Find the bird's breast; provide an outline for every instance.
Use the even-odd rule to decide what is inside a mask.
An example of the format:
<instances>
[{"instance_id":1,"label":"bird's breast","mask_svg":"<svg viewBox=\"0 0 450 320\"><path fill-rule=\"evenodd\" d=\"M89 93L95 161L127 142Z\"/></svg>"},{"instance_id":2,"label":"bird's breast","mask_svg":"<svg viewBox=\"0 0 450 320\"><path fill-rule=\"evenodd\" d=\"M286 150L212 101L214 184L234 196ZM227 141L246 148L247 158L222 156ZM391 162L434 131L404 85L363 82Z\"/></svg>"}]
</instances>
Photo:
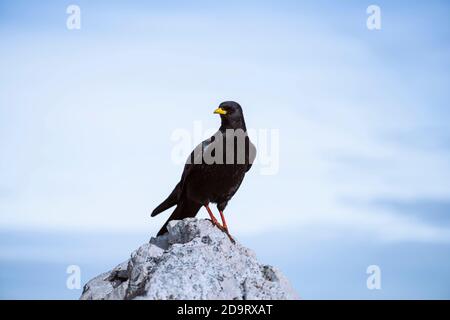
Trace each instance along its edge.
<instances>
[{"instance_id":1,"label":"bird's breast","mask_svg":"<svg viewBox=\"0 0 450 320\"><path fill-rule=\"evenodd\" d=\"M217 202L230 199L238 189L245 175L246 165L211 164L209 165L203 165L202 170L198 170L190 176L187 182L188 193L191 198L200 202Z\"/></svg>"}]
</instances>

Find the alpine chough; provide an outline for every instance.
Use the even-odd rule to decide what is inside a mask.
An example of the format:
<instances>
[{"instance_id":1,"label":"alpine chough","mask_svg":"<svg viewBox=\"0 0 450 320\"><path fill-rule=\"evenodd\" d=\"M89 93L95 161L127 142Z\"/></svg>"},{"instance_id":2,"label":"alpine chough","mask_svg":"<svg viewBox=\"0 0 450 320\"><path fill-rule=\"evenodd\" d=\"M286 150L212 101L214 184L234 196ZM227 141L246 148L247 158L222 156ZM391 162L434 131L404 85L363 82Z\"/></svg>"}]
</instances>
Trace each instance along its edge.
<instances>
[{"instance_id":1,"label":"alpine chough","mask_svg":"<svg viewBox=\"0 0 450 320\"><path fill-rule=\"evenodd\" d=\"M172 220L179 220L189 217L195 217L201 207L205 207L213 224L226 233L233 240L230 236L223 212L229 201L237 191L243 180L246 173L251 167L256 155L256 149L248 137L242 109L238 103L231 101L225 101L213 112L220 115L221 125L219 129L214 135L197 146L188 157L180 180L168 197L152 211L152 217L176 205L176 207L165 224L161 228L157 235L163 235L167 230L167 223ZM223 224L220 224L214 216L209 206L210 203L216 203Z\"/></svg>"}]
</instances>

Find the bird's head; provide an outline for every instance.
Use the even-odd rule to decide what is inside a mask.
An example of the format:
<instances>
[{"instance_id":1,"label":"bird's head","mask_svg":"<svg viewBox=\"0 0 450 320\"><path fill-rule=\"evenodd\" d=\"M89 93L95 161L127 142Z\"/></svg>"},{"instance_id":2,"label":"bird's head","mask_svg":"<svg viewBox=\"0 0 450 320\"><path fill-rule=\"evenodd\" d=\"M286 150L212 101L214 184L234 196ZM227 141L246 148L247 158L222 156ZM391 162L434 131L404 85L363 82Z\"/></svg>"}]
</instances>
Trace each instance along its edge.
<instances>
[{"instance_id":1,"label":"bird's head","mask_svg":"<svg viewBox=\"0 0 450 320\"><path fill-rule=\"evenodd\" d=\"M240 105L236 102L232 101L227 101L221 103L218 108L214 110L214 113L220 115L222 122L222 127L229 128L235 128L233 129L241 128L245 129L245 124L242 109Z\"/></svg>"}]
</instances>

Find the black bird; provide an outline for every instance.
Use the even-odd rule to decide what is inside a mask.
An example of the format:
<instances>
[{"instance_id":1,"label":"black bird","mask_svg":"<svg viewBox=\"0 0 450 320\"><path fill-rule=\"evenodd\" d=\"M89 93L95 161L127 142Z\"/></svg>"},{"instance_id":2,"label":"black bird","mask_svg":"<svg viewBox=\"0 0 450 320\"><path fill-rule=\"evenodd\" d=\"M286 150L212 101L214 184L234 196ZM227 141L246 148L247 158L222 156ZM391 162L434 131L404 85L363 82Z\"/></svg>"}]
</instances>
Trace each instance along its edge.
<instances>
[{"instance_id":1,"label":"black bird","mask_svg":"<svg viewBox=\"0 0 450 320\"><path fill-rule=\"evenodd\" d=\"M179 220L189 217L195 217L202 206L206 208L213 224L223 231L227 233L232 241L223 213L228 203L240 186L246 173L251 167L256 155L256 149L249 139L241 106L237 102L229 101L220 104L214 113L221 116L221 125L219 129L214 135L197 146L187 160L180 180L166 200L153 210L152 217L176 205L175 209L157 235L167 233L167 223L172 220ZM216 220L208 204L215 203L221 217L222 225Z\"/></svg>"}]
</instances>

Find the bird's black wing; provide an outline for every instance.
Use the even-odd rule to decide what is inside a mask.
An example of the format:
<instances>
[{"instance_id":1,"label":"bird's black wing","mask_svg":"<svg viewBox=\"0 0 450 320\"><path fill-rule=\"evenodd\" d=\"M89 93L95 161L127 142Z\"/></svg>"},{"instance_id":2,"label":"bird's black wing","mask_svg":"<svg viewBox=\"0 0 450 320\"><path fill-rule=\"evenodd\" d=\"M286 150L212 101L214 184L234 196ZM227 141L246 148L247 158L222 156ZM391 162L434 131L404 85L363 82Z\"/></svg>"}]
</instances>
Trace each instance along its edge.
<instances>
[{"instance_id":1,"label":"bird's black wing","mask_svg":"<svg viewBox=\"0 0 450 320\"><path fill-rule=\"evenodd\" d=\"M201 143L193 150L185 164L181 179L168 197L159 205L154 209L151 215L153 217L179 203L181 196L182 196L184 184L190 173L198 167L194 165L200 163L201 163L204 149L211 143L212 137Z\"/></svg>"},{"instance_id":2,"label":"bird's black wing","mask_svg":"<svg viewBox=\"0 0 450 320\"><path fill-rule=\"evenodd\" d=\"M188 158L184 167L180 183L183 185L186 180L191 173L199 167L195 165L202 164L203 162L203 155L204 151L207 147L213 141L213 137L211 137L203 141L198 145L196 147L191 153Z\"/></svg>"},{"instance_id":3,"label":"bird's black wing","mask_svg":"<svg viewBox=\"0 0 450 320\"><path fill-rule=\"evenodd\" d=\"M182 195L177 204L177 206L166 222L164 224L158 233L157 236L161 235L167 232L167 226L170 221L175 220L180 220L189 217L195 217L195 216L201 207L201 205L191 200L187 199L185 195Z\"/></svg>"}]
</instances>

